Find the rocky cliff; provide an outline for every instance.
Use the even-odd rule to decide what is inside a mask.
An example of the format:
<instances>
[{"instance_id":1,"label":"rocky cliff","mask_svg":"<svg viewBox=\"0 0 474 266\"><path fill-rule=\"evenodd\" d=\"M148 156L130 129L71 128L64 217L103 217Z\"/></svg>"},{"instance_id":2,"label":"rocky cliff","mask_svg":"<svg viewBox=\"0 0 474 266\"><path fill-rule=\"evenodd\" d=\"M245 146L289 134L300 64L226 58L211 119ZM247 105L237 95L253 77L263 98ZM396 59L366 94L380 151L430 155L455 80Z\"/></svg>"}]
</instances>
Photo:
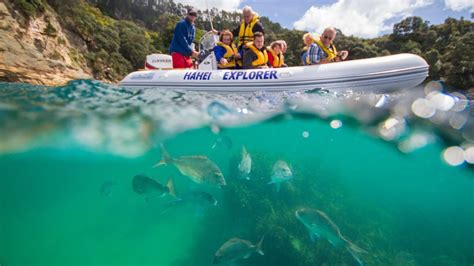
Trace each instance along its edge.
<instances>
[{"instance_id":1,"label":"rocky cliff","mask_svg":"<svg viewBox=\"0 0 474 266\"><path fill-rule=\"evenodd\" d=\"M86 44L76 35L62 28L57 18L57 14L53 10L49 8L41 15L37 17L32 17L28 19L17 11L13 9L11 2L4 0L0 0L0 81L21 82L46 85L60 85L74 79L91 78L91 71L87 65L83 55L87 48Z\"/></svg>"}]
</instances>

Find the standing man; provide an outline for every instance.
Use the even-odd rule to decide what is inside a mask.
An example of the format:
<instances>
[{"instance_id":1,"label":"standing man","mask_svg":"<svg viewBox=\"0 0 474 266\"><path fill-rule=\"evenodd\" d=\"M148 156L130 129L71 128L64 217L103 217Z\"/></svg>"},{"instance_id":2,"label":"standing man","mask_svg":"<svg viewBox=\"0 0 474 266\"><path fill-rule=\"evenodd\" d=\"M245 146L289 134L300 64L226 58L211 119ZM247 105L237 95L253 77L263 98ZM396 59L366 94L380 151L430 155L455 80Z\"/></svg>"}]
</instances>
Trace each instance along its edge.
<instances>
[{"instance_id":1,"label":"standing man","mask_svg":"<svg viewBox=\"0 0 474 266\"><path fill-rule=\"evenodd\" d=\"M254 12L250 6L245 6L243 9L243 19L240 25L232 31L233 35L238 37L238 49L241 54L242 52L242 47L249 42L253 42L255 33L260 32L264 35L264 29L262 24L259 19L258 15Z\"/></svg>"},{"instance_id":2,"label":"standing man","mask_svg":"<svg viewBox=\"0 0 474 266\"><path fill-rule=\"evenodd\" d=\"M194 8L190 8L187 13L186 17L176 24L173 37L170 48L170 52L172 57L173 64L173 68L193 68L191 56L197 57L199 53L194 49L193 41L195 37L195 28L194 23L197 17L197 12Z\"/></svg>"}]
</instances>

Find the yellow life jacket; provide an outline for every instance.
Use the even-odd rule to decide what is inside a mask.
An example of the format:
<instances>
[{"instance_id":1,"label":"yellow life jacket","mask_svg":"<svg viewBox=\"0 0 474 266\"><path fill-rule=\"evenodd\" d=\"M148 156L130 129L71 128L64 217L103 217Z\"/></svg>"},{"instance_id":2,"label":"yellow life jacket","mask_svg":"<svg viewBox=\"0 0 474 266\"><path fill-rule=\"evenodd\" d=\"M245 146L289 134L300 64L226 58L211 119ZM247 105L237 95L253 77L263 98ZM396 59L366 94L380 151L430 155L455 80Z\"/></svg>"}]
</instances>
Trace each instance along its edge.
<instances>
[{"instance_id":1,"label":"yellow life jacket","mask_svg":"<svg viewBox=\"0 0 474 266\"><path fill-rule=\"evenodd\" d=\"M234 43L231 44L231 46L225 44L221 42L218 42L217 45L226 49L226 52L223 57L224 58L227 60L228 60L228 64L224 65L218 63L218 67L221 68L235 68L236 64L236 62L235 55L238 54L238 50ZM239 64L241 63L237 62L238 65L241 65Z\"/></svg>"},{"instance_id":2,"label":"yellow life jacket","mask_svg":"<svg viewBox=\"0 0 474 266\"><path fill-rule=\"evenodd\" d=\"M267 46L267 51L271 53L273 57L274 58L272 67L277 68L283 67L282 66L284 62L282 61L284 60L282 52L281 52L278 54L275 53L273 49L269 46L268 48Z\"/></svg>"},{"instance_id":3,"label":"yellow life jacket","mask_svg":"<svg viewBox=\"0 0 474 266\"><path fill-rule=\"evenodd\" d=\"M332 49L330 49L324 45L320 39L320 37L316 37L318 38L313 38L314 43L315 43L327 54L327 58L325 58L329 61L333 61L336 57L337 55L337 51L335 46L331 41L330 48Z\"/></svg>"},{"instance_id":4,"label":"yellow life jacket","mask_svg":"<svg viewBox=\"0 0 474 266\"><path fill-rule=\"evenodd\" d=\"M238 34L239 40L238 45L240 48L240 46L245 44L249 42L253 42L254 38L253 28L258 21L259 23L259 17L256 15L254 15L251 22L250 23L246 25L244 20L243 19L240 26L239 35Z\"/></svg>"},{"instance_id":5,"label":"yellow life jacket","mask_svg":"<svg viewBox=\"0 0 474 266\"><path fill-rule=\"evenodd\" d=\"M256 48L253 42L251 42L246 44L246 47L250 49L257 55L257 59L252 62L252 66L257 67L267 65L268 61L268 55L266 50L265 49L262 51Z\"/></svg>"}]
</instances>

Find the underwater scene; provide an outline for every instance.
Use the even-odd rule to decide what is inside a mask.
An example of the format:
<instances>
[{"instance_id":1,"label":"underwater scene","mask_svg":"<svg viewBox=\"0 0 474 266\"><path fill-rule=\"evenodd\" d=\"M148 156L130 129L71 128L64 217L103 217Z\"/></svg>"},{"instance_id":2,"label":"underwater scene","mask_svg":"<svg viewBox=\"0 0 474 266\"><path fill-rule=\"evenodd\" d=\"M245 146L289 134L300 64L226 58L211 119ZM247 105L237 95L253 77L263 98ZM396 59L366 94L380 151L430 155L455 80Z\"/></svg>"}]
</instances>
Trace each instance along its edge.
<instances>
[{"instance_id":1,"label":"underwater scene","mask_svg":"<svg viewBox=\"0 0 474 266\"><path fill-rule=\"evenodd\" d=\"M62 87L49 87L0 82L0 265L197 265L474 265L474 112L469 97L459 92L447 92L441 82L430 82L418 88L388 93L318 90L275 94L260 92L247 95L123 88L89 80L76 80Z\"/></svg>"}]
</instances>

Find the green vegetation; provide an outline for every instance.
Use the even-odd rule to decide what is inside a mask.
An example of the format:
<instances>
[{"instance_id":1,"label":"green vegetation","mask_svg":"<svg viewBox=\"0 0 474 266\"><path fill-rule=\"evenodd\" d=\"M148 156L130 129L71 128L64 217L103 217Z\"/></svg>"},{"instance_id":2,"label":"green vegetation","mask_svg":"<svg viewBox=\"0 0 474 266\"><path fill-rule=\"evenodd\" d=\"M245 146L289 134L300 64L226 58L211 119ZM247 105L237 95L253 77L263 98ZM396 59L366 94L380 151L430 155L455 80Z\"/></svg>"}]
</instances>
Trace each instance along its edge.
<instances>
[{"instance_id":1,"label":"green vegetation","mask_svg":"<svg viewBox=\"0 0 474 266\"><path fill-rule=\"evenodd\" d=\"M13 2L16 8L21 12L28 17L34 17L44 12L45 10L45 5L42 0L14 0Z\"/></svg>"},{"instance_id":2,"label":"green vegetation","mask_svg":"<svg viewBox=\"0 0 474 266\"><path fill-rule=\"evenodd\" d=\"M51 37L56 37L57 35L57 30L53 27L49 21L48 20L46 28L44 29L43 34L44 34Z\"/></svg>"},{"instance_id":3,"label":"green vegetation","mask_svg":"<svg viewBox=\"0 0 474 266\"><path fill-rule=\"evenodd\" d=\"M43 1L47 1L60 16L61 23L68 29L78 34L87 44L88 51L86 57L96 79L118 80L131 71L142 67L146 55L155 52L166 53L172 38L175 25L180 19L186 6L175 3L171 0L153 1L143 1L121 0L114 1L102 0L73 0L69 1L51 0L12 0L16 7L28 16L35 16L46 9ZM336 42L338 49L350 51L350 59L359 59L401 53L413 53L424 57L430 65L430 79L442 79L449 85L457 89L468 89L474 87L474 41L473 24L470 20L447 18L443 24L433 25L419 17L409 17L394 25L392 34L372 39L364 39L345 35L340 31ZM279 24L271 21L266 17L260 17L266 32L266 43L282 38L290 45L285 58L289 66L300 65L300 56L303 45L301 37L305 32L286 29ZM239 13L211 9L215 29L233 29L239 25L241 18ZM196 42L204 31L210 30L210 24L207 18L207 12L200 12L196 25L198 29ZM49 36L56 35L55 29L49 24L44 33Z\"/></svg>"}]
</instances>

